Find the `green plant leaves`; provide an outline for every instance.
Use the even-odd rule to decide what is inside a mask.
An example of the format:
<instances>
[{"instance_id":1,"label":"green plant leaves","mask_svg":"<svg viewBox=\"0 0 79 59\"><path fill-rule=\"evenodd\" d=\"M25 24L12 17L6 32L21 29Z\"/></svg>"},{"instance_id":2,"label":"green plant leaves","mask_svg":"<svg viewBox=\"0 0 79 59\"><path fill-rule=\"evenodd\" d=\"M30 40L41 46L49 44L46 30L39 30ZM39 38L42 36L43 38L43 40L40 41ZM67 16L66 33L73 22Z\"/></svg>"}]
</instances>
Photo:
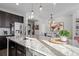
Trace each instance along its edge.
<instances>
[{"instance_id":1,"label":"green plant leaves","mask_svg":"<svg viewBox=\"0 0 79 59\"><path fill-rule=\"evenodd\" d=\"M71 33L66 30L60 30L59 33L60 36L64 36L69 37L70 34Z\"/></svg>"}]
</instances>

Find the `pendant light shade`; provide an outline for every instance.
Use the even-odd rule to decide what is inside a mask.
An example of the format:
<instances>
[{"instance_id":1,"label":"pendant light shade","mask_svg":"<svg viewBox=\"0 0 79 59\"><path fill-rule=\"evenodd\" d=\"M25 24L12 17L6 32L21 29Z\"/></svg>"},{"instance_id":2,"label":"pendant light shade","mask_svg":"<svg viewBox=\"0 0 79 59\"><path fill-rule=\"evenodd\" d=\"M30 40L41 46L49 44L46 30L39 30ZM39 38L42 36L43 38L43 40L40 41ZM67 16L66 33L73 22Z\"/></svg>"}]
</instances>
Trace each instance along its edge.
<instances>
[{"instance_id":1,"label":"pendant light shade","mask_svg":"<svg viewBox=\"0 0 79 59\"><path fill-rule=\"evenodd\" d=\"M42 11L43 8L41 4L40 5L40 9L39 7L40 11Z\"/></svg>"},{"instance_id":2,"label":"pendant light shade","mask_svg":"<svg viewBox=\"0 0 79 59\"><path fill-rule=\"evenodd\" d=\"M50 17L52 20L53 18L53 14L51 12Z\"/></svg>"},{"instance_id":3,"label":"pendant light shade","mask_svg":"<svg viewBox=\"0 0 79 59\"><path fill-rule=\"evenodd\" d=\"M31 12L32 16L34 14L34 10L32 10Z\"/></svg>"},{"instance_id":4,"label":"pendant light shade","mask_svg":"<svg viewBox=\"0 0 79 59\"><path fill-rule=\"evenodd\" d=\"M30 19L33 19L34 18L34 14L33 5L32 3L31 15L30 14Z\"/></svg>"},{"instance_id":5,"label":"pendant light shade","mask_svg":"<svg viewBox=\"0 0 79 59\"><path fill-rule=\"evenodd\" d=\"M41 7L43 6L40 6L40 10L41 12L43 8Z\"/></svg>"}]
</instances>

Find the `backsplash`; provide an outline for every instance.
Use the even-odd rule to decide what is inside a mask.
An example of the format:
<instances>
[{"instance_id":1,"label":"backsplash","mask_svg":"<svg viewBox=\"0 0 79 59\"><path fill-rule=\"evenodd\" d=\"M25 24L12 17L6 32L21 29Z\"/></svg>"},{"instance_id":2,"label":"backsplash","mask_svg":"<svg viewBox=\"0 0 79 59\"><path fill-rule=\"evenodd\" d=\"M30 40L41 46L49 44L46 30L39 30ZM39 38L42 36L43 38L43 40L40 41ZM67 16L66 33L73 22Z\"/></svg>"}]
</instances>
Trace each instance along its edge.
<instances>
[{"instance_id":1,"label":"backsplash","mask_svg":"<svg viewBox=\"0 0 79 59\"><path fill-rule=\"evenodd\" d=\"M10 35L10 28L0 28L0 35L5 35L5 34ZM6 33L4 33L4 32L5 32Z\"/></svg>"}]
</instances>

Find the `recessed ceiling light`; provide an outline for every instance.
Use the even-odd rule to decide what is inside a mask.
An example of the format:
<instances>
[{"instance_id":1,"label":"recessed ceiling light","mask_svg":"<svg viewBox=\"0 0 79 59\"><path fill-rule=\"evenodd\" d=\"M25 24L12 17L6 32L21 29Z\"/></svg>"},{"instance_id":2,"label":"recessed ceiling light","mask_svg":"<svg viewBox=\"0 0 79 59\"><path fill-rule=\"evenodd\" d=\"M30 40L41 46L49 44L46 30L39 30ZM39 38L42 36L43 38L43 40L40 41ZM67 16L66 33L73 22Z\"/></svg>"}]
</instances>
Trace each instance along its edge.
<instances>
[{"instance_id":1,"label":"recessed ceiling light","mask_svg":"<svg viewBox=\"0 0 79 59\"><path fill-rule=\"evenodd\" d=\"M20 3L16 3L17 7L19 4Z\"/></svg>"},{"instance_id":2,"label":"recessed ceiling light","mask_svg":"<svg viewBox=\"0 0 79 59\"><path fill-rule=\"evenodd\" d=\"M53 3L54 7L56 4L57 3Z\"/></svg>"}]
</instances>

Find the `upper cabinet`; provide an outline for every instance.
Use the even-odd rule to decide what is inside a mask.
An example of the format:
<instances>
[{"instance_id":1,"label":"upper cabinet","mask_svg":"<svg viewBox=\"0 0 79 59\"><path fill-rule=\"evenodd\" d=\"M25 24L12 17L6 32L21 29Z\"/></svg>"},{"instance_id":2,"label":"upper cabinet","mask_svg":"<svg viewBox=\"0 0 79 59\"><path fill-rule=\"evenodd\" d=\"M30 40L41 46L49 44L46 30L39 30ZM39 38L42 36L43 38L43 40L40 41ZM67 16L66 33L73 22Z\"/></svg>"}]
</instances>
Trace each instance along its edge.
<instances>
[{"instance_id":1,"label":"upper cabinet","mask_svg":"<svg viewBox=\"0 0 79 59\"><path fill-rule=\"evenodd\" d=\"M0 11L0 27L10 27L10 23L11 24L15 22L18 22L23 23L23 18L24 17L13 14L2 11Z\"/></svg>"},{"instance_id":2,"label":"upper cabinet","mask_svg":"<svg viewBox=\"0 0 79 59\"><path fill-rule=\"evenodd\" d=\"M4 27L5 25L6 17L6 13L4 12L0 12L0 27Z\"/></svg>"},{"instance_id":3,"label":"upper cabinet","mask_svg":"<svg viewBox=\"0 0 79 59\"><path fill-rule=\"evenodd\" d=\"M24 23L23 19L25 18L19 16L18 19L19 17L18 22Z\"/></svg>"}]
</instances>

